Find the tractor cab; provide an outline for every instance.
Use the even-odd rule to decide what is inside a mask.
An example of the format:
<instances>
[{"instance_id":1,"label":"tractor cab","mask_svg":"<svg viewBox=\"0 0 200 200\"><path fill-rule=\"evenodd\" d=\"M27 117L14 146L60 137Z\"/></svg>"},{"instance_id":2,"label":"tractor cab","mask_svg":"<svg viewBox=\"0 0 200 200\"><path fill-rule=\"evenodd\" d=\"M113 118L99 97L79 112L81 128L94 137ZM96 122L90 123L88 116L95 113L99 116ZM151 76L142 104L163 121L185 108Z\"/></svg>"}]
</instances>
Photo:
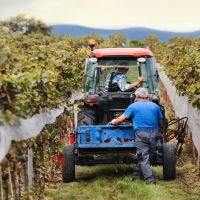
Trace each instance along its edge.
<instances>
[{"instance_id":1,"label":"tractor cab","mask_svg":"<svg viewBox=\"0 0 200 200\"><path fill-rule=\"evenodd\" d=\"M139 87L143 87L147 89L150 95L150 99L159 99L154 97L158 94L158 77L157 72L155 66L155 59L152 52L150 50L143 48L105 48L103 49L96 49L91 52L90 57L86 59L85 66L85 71L84 75L83 88L85 95L84 101L85 105L84 110L87 105L90 109L95 110L92 112L98 113L96 117L94 117L95 121L93 121L92 125L104 125L114 118L122 114L129 105L135 101L135 97L134 92ZM114 90L110 90L109 85L111 74L120 71L120 68L126 68L126 77L127 83L132 83L137 81L139 76L143 76L145 80L131 90L121 91L117 84L114 86ZM82 125L84 124L81 119L78 125ZM130 121L126 122L129 123Z\"/></svg>"},{"instance_id":2,"label":"tractor cab","mask_svg":"<svg viewBox=\"0 0 200 200\"><path fill-rule=\"evenodd\" d=\"M127 82L130 83L137 81L139 75L145 77L145 81L141 83L140 87L145 87L150 94L157 94L158 88L157 84L158 80L157 72L155 66L155 59L152 54L148 49L138 48L108 48L106 49L97 49L91 52L90 58L86 59L84 79L84 83L83 86L84 92L90 95L95 94L100 92L104 93L110 91L106 91L107 76L113 72L117 71L121 68L127 68L126 78L127 76ZM120 65L120 63L127 63L127 66ZM133 92L132 90L128 91L128 90L124 92ZM120 92L119 90L115 92Z\"/></svg>"}]
</instances>

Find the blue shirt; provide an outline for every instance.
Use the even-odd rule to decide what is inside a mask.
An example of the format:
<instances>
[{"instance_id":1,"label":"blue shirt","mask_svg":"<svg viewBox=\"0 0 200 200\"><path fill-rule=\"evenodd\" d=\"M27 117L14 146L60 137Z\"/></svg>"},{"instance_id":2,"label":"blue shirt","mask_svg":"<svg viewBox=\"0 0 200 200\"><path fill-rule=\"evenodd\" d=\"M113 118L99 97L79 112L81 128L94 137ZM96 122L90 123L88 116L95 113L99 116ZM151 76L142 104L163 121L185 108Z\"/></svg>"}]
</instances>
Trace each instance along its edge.
<instances>
[{"instance_id":1,"label":"blue shirt","mask_svg":"<svg viewBox=\"0 0 200 200\"><path fill-rule=\"evenodd\" d=\"M125 111L124 114L126 117L127 118L132 118L132 119L134 130L158 130L158 120L163 118L160 109L158 105L152 102L150 102L146 100L140 100L140 101L132 103Z\"/></svg>"},{"instance_id":2,"label":"blue shirt","mask_svg":"<svg viewBox=\"0 0 200 200\"><path fill-rule=\"evenodd\" d=\"M129 84L127 84L127 79L126 75L118 71L117 70L114 74L114 77L112 81L112 84L117 83L119 87L121 90L122 91L127 91L129 86ZM105 92L108 92L108 88L111 76L111 72L110 75L109 73L106 79Z\"/></svg>"}]
</instances>

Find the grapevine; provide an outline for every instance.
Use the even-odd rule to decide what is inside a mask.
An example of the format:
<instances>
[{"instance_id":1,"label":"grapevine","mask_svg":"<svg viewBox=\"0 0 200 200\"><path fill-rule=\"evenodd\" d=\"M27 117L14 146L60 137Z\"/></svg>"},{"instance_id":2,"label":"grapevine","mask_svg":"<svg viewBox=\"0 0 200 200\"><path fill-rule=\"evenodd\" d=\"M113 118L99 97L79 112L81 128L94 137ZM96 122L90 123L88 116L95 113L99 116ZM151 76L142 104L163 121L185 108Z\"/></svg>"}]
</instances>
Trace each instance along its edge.
<instances>
[{"instance_id":1,"label":"grapevine","mask_svg":"<svg viewBox=\"0 0 200 200\"><path fill-rule=\"evenodd\" d=\"M3 188L7 188L2 194L8 195L8 182L9 173L18 180L16 186L14 181L10 183L14 189L13 198L19 198L23 195L27 197L36 196L41 200L43 189L48 182L52 181L59 166L56 160L58 156L62 155L63 146L68 142L68 136L70 132L67 124L73 119L73 105L69 104L68 100L74 91L82 91L83 65L85 58L88 57L89 51L87 47L88 39L94 38L97 42L97 47L114 47L126 42L126 38L122 35L111 36L111 40L98 36L94 34L88 35L82 38L75 38L68 36L43 35L42 33L33 33L26 35L15 33L15 34L4 32L0 25L0 107L0 119L2 123L8 123L12 120L13 116L24 118L30 117L38 113L43 112L45 108L53 109L57 108L62 104L65 108L64 113L57 118L55 123L45 126L38 136L18 142L12 141L11 147L5 158L1 163L2 179ZM33 151L34 179L31 191L27 189L28 185L27 178L27 157L28 149Z\"/></svg>"},{"instance_id":2,"label":"grapevine","mask_svg":"<svg viewBox=\"0 0 200 200\"><path fill-rule=\"evenodd\" d=\"M190 102L195 108L199 109L200 107L200 67L200 38L194 39L186 37L176 37L172 38L167 42L159 42L155 36L152 35L147 38L146 43L154 53L157 60L160 64L164 66L164 70L174 86L176 87L177 93L181 96L187 96Z\"/></svg>"}]
</instances>

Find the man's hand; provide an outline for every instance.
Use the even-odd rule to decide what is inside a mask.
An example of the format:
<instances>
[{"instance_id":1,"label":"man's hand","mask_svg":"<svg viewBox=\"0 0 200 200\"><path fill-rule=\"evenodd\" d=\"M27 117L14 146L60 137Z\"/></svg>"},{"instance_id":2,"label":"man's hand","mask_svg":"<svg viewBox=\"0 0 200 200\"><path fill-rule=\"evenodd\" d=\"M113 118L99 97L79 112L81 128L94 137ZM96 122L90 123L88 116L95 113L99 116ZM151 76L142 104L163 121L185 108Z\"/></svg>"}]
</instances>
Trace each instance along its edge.
<instances>
[{"instance_id":1,"label":"man's hand","mask_svg":"<svg viewBox=\"0 0 200 200\"><path fill-rule=\"evenodd\" d=\"M145 78L143 76L139 76L138 79L139 82L145 81Z\"/></svg>"},{"instance_id":2,"label":"man's hand","mask_svg":"<svg viewBox=\"0 0 200 200\"><path fill-rule=\"evenodd\" d=\"M163 126L163 120L161 119L160 118L158 122L160 126Z\"/></svg>"},{"instance_id":3,"label":"man's hand","mask_svg":"<svg viewBox=\"0 0 200 200\"><path fill-rule=\"evenodd\" d=\"M118 124L124 121L125 119L126 121L126 118L124 114L122 114L122 115L115 119L111 120L110 124L114 124L112 125L117 124Z\"/></svg>"},{"instance_id":4,"label":"man's hand","mask_svg":"<svg viewBox=\"0 0 200 200\"><path fill-rule=\"evenodd\" d=\"M112 125L116 124L116 121L118 120L114 119L112 120L111 120L110 124L114 124Z\"/></svg>"},{"instance_id":5,"label":"man's hand","mask_svg":"<svg viewBox=\"0 0 200 200\"><path fill-rule=\"evenodd\" d=\"M143 76L139 76L137 81L130 84L129 85L128 89L130 89L134 88L134 87L139 85L142 81L145 81L145 78Z\"/></svg>"}]
</instances>

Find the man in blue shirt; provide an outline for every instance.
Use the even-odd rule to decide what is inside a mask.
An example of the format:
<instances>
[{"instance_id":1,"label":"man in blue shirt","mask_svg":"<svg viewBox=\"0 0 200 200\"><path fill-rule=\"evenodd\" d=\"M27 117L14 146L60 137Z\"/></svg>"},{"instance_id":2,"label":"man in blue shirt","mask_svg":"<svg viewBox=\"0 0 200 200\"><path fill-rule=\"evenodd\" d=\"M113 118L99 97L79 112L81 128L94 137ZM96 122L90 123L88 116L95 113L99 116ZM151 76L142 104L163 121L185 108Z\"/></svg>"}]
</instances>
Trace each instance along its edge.
<instances>
[{"instance_id":1,"label":"man in blue shirt","mask_svg":"<svg viewBox=\"0 0 200 200\"><path fill-rule=\"evenodd\" d=\"M128 82L127 84L127 78L125 74L128 72L129 68L129 64L126 62L121 62L120 64L119 62L119 67L117 71L109 74L108 75L106 79L105 92L109 92L109 85L116 84L117 84L118 88L118 91L127 91L133 88L139 84L146 79L143 78L145 77L140 76L137 81L129 84Z\"/></svg>"},{"instance_id":2,"label":"man in blue shirt","mask_svg":"<svg viewBox=\"0 0 200 200\"><path fill-rule=\"evenodd\" d=\"M155 180L150 167L150 162L153 156L156 146L157 142L160 137L160 134L158 130L159 124L162 125L162 115L160 109L158 105L152 102L148 101L148 91L144 88L138 88L135 93L137 102L135 102L128 107L123 114L116 119L114 119L109 123L114 124L118 124L122 122L126 119L132 117L132 119L135 135L135 146L136 146L138 162L134 171L132 180L144 178L147 184L148 183L156 184Z\"/></svg>"}]
</instances>

